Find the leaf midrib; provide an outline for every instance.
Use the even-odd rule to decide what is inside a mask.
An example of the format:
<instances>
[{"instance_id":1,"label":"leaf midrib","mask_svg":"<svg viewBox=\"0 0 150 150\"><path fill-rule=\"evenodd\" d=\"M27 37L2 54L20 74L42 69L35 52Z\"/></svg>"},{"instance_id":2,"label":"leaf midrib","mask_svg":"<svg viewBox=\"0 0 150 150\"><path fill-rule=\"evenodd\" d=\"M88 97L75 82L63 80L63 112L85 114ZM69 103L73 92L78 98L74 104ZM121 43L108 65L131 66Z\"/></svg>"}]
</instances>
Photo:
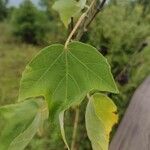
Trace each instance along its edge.
<instances>
[{"instance_id":1,"label":"leaf midrib","mask_svg":"<svg viewBox=\"0 0 150 150\"><path fill-rule=\"evenodd\" d=\"M68 98L67 99L68 95L68 89L67 91L68 83L68 54L67 56L68 52L69 51L65 51L65 62L66 74L65 73L66 79L66 84L65 95L66 99L65 97L65 102L66 102Z\"/></svg>"}]
</instances>

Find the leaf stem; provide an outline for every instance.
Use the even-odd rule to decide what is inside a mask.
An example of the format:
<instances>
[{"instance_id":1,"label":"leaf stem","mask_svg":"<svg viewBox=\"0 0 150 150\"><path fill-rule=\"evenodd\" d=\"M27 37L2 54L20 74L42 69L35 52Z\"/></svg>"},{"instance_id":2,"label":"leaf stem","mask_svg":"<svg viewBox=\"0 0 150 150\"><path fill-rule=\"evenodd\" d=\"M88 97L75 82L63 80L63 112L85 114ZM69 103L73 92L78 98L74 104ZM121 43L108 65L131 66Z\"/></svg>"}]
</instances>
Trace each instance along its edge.
<instances>
[{"instance_id":1,"label":"leaf stem","mask_svg":"<svg viewBox=\"0 0 150 150\"><path fill-rule=\"evenodd\" d=\"M77 131L78 124L79 120L79 106L77 106L77 108L75 110L75 117L73 130L72 141L71 146L71 150L75 150L76 139Z\"/></svg>"},{"instance_id":2,"label":"leaf stem","mask_svg":"<svg viewBox=\"0 0 150 150\"><path fill-rule=\"evenodd\" d=\"M87 97L90 101L90 97L91 98L89 93L87 93Z\"/></svg>"},{"instance_id":3,"label":"leaf stem","mask_svg":"<svg viewBox=\"0 0 150 150\"><path fill-rule=\"evenodd\" d=\"M71 39L74 34L82 21L86 15L86 13L83 13L77 22L75 26L68 37L65 43L65 49L67 49L67 46Z\"/></svg>"},{"instance_id":4,"label":"leaf stem","mask_svg":"<svg viewBox=\"0 0 150 150\"><path fill-rule=\"evenodd\" d=\"M81 15L73 29L67 39L65 43L65 48L67 51L67 46L72 38L73 34L74 35L81 23L84 19L86 17L88 17L87 14L92 7L95 2L95 0L93 0L90 5L86 12Z\"/></svg>"},{"instance_id":5,"label":"leaf stem","mask_svg":"<svg viewBox=\"0 0 150 150\"><path fill-rule=\"evenodd\" d=\"M92 22L97 15L98 13L102 11L105 4L107 0L94 0L91 6L90 6L88 11L86 15L87 15L87 17L83 19L83 20L78 29L76 36L76 40L80 40L82 36L87 29L88 27Z\"/></svg>"}]
</instances>

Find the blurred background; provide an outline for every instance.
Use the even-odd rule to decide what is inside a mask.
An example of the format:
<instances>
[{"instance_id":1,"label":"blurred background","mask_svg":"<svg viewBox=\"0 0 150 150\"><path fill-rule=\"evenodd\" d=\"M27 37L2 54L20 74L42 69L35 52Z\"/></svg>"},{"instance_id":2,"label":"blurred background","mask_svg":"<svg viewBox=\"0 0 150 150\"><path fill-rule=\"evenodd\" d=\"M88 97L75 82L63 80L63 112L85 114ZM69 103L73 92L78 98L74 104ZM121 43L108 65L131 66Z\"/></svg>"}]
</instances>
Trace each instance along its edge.
<instances>
[{"instance_id":1,"label":"blurred background","mask_svg":"<svg viewBox=\"0 0 150 150\"><path fill-rule=\"evenodd\" d=\"M120 121L130 101L131 97L136 89L140 84L150 73L150 0L109 0L104 9L95 19L91 25L87 33L84 34L81 40L94 46L107 58L112 68L112 72L117 83L120 93L119 95L110 94L110 95L118 107L119 117L120 115ZM58 15L51 7L54 1L55 0L0 0L0 106L8 104L15 103L17 100L19 85L21 74L29 60L42 48L53 43L64 43L68 33L63 24L62 24ZM46 123L45 128L42 135L36 135L29 145L25 150L65 150L65 147L62 141L58 127L53 126L53 124ZM86 102L83 102L80 111L80 117L78 129L78 135L76 144L77 150L91 150L90 143L86 134L84 120L84 114ZM68 140L71 141L71 136L74 117L74 112L71 108L66 115L66 131ZM116 132L117 124L113 131L112 136Z\"/></svg>"}]
</instances>

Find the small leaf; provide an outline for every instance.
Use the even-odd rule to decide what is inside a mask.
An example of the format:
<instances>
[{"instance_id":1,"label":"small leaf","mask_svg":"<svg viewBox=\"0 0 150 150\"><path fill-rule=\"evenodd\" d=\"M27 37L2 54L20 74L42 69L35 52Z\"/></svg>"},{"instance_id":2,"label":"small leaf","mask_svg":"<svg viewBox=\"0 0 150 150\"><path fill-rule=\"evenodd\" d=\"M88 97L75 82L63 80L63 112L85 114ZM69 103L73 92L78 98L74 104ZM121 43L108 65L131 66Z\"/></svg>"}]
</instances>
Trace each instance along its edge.
<instances>
[{"instance_id":1,"label":"small leaf","mask_svg":"<svg viewBox=\"0 0 150 150\"><path fill-rule=\"evenodd\" d=\"M0 128L0 150L20 150L24 149L31 140L37 131L43 124L44 120L47 119L48 115L48 111L46 103L42 98L33 98L19 103L6 106L0 107L0 123L1 121Z\"/></svg>"},{"instance_id":2,"label":"small leaf","mask_svg":"<svg viewBox=\"0 0 150 150\"><path fill-rule=\"evenodd\" d=\"M68 108L72 105L76 105L80 103L84 98L91 90L95 90L112 92L117 93L118 91L113 78L110 71L110 67L105 58L93 47L89 45L78 42L71 42L68 46L68 50L64 50L64 46L60 44L55 44L48 47L41 51L27 66L22 76L20 89L19 96L19 102L29 97L44 96L48 102L50 107L50 111L54 113L57 109L59 112Z\"/></svg>"},{"instance_id":3,"label":"small leaf","mask_svg":"<svg viewBox=\"0 0 150 150\"><path fill-rule=\"evenodd\" d=\"M86 111L85 120L86 118L86 127L89 139L91 140L93 150L108 150L109 140L109 135L112 129L113 125L117 123L118 119L118 115L114 112L118 111L115 105L111 99L104 95L100 94L95 94L95 95L91 97L87 106Z\"/></svg>"},{"instance_id":4,"label":"small leaf","mask_svg":"<svg viewBox=\"0 0 150 150\"><path fill-rule=\"evenodd\" d=\"M86 1L88 0L80 0L79 2L78 0L78 5L79 5L81 9L85 9L84 8L86 5Z\"/></svg>"},{"instance_id":5,"label":"small leaf","mask_svg":"<svg viewBox=\"0 0 150 150\"><path fill-rule=\"evenodd\" d=\"M67 27L71 20L71 17L75 17L79 15L81 11L84 7L86 2L86 0L81 0L78 2L75 0L58 0L54 3L53 8L54 10L58 11L59 14L62 21L66 27Z\"/></svg>"}]
</instances>

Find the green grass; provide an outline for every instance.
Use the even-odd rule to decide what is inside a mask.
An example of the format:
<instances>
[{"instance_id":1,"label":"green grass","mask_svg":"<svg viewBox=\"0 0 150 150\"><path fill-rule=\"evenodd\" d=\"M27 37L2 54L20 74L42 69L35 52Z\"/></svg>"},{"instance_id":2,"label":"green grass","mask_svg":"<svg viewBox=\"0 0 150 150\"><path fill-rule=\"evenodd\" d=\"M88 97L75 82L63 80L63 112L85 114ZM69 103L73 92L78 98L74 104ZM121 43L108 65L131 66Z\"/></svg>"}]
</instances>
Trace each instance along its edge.
<instances>
[{"instance_id":1,"label":"green grass","mask_svg":"<svg viewBox=\"0 0 150 150\"><path fill-rule=\"evenodd\" d=\"M33 57L40 48L32 45L28 45L26 44L20 43L11 37L9 27L10 26L5 23L0 23L0 67L0 105L5 105L11 103L13 103L17 101L18 93L19 83L21 76L23 70L28 61Z\"/></svg>"}]
</instances>

